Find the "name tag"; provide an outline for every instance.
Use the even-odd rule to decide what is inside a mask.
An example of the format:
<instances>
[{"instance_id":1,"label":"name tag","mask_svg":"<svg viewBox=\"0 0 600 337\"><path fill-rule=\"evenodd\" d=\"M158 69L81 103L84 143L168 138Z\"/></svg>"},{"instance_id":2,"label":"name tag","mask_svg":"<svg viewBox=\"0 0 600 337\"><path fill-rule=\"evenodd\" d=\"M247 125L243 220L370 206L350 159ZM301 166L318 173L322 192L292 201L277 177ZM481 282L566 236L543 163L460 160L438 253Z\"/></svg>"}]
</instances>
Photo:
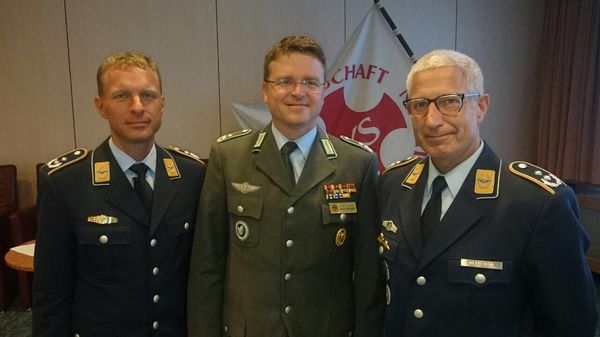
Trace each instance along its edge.
<instances>
[{"instance_id":1,"label":"name tag","mask_svg":"<svg viewBox=\"0 0 600 337\"><path fill-rule=\"evenodd\" d=\"M495 270L503 270L503 262L499 261L476 260L470 259L461 259L459 264L463 267L472 268L488 269Z\"/></svg>"},{"instance_id":2,"label":"name tag","mask_svg":"<svg viewBox=\"0 0 600 337\"><path fill-rule=\"evenodd\" d=\"M330 214L352 214L357 213L357 207L355 202L332 202L334 203L329 203L329 206Z\"/></svg>"}]
</instances>

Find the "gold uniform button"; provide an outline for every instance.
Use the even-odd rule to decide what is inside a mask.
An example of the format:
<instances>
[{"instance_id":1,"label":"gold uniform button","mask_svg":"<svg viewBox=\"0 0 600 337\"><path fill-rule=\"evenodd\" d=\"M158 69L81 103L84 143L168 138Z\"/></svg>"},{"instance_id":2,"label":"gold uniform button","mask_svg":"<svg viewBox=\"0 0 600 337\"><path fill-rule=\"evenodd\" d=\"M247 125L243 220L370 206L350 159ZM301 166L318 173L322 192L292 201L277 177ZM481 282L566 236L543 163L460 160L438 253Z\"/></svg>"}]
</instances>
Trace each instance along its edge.
<instances>
[{"instance_id":1,"label":"gold uniform button","mask_svg":"<svg viewBox=\"0 0 600 337\"><path fill-rule=\"evenodd\" d=\"M474 279L477 284L484 284L486 281L486 276L483 274L479 273L475 275Z\"/></svg>"},{"instance_id":2,"label":"gold uniform button","mask_svg":"<svg viewBox=\"0 0 600 337\"><path fill-rule=\"evenodd\" d=\"M384 247L383 246L379 246L378 250L379 254L383 254L384 250Z\"/></svg>"},{"instance_id":3,"label":"gold uniform button","mask_svg":"<svg viewBox=\"0 0 600 337\"><path fill-rule=\"evenodd\" d=\"M427 281L425 277L424 276L420 276L416 279L416 283L421 286L425 285Z\"/></svg>"},{"instance_id":4,"label":"gold uniform button","mask_svg":"<svg viewBox=\"0 0 600 337\"><path fill-rule=\"evenodd\" d=\"M244 207L242 205L238 205L236 208L237 212L239 213L243 213L244 211Z\"/></svg>"},{"instance_id":5,"label":"gold uniform button","mask_svg":"<svg viewBox=\"0 0 600 337\"><path fill-rule=\"evenodd\" d=\"M99 238L99 242L102 244L107 244L109 240L108 238L109 237L105 235L101 235Z\"/></svg>"},{"instance_id":6,"label":"gold uniform button","mask_svg":"<svg viewBox=\"0 0 600 337\"><path fill-rule=\"evenodd\" d=\"M421 309L417 309L415 310L414 310L413 314L415 318L420 319L422 318L424 314L422 310Z\"/></svg>"}]
</instances>

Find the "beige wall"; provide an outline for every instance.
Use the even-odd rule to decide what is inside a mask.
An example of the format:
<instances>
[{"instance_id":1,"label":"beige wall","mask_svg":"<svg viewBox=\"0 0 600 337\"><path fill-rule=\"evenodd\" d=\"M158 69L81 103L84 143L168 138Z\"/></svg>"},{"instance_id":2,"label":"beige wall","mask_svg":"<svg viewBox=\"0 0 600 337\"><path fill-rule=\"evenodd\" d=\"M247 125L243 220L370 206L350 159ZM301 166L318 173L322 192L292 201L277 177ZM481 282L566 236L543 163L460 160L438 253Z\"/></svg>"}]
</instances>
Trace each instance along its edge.
<instances>
[{"instance_id":1,"label":"beige wall","mask_svg":"<svg viewBox=\"0 0 600 337\"><path fill-rule=\"evenodd\" d=\"M0 164L17 164L21 207L33 204L35 195L35 163L48 160L74 147L94 147L108 135L107 125L93 109L92 98L95 93L95 70L106 56L118 50L138 50L152 55L160 65L168 108L157 140L162 144L178 144L206 158L212 140L219 135L240 128L229 108L232 102L261 102L260 85L264 52L278 37L295 32L312 34L322 43L331 63L373 2L366 0L185 0L174 2L162 0L45 0L1 0L0 5L0 100L3 104L0 113ZM418 57L430 49L449 48L465 52L479 61L486 77L486 90L492 94L492 105L481 134L507 159L532 159L539 71L538 67L544 0L494 0L383 0L383 4Z\"/></svg>"}]
</instances>

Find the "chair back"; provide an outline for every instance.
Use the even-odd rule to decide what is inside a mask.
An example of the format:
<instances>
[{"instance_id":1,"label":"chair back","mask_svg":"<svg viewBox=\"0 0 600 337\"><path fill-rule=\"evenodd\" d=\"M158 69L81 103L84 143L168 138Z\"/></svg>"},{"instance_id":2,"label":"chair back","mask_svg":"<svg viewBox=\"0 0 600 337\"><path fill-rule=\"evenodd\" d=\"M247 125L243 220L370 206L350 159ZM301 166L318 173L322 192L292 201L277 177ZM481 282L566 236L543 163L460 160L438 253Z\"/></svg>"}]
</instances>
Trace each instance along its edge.
<instances>
[{"instance_id":1,"label":"chair back","mask_svg":"<svg viewBox=\"0 0 600 337\"><path fill-rule=\"evenodd\" d=\"M9 213L18 209L17 188L17 173L15 165L0 165L0 217L8 214Z\"/></svg>"}]
</instances>

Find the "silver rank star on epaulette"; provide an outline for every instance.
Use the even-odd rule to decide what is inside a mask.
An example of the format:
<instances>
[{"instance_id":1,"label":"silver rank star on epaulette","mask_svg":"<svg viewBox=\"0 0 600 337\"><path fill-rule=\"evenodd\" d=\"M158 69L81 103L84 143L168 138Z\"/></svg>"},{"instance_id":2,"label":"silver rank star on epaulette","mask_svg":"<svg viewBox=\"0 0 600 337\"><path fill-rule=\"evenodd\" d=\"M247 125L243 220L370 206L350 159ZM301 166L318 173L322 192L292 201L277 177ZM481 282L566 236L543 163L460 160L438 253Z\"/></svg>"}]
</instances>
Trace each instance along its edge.
<instances>
[{"instance_id":1,"label":"silver rank star on epaulette","mask_svg":"<svg viewBox=\"0 0 600 337\"><path fill-rule=\"evenodd\" d=\"M204 164L204 163L199 156L195 154L190 151L177 147L177 146L170 145L166 148L169 150L177 153L192 159L202 164Z\"/></svg>"},{"instance_id":2,"label":"silver rank star on epaulette","mask_svg":"<svg viewBox=\"0 0 600 337\"><path fill-rule=\"evenodd\" d=\"M368 152L373 154L374 153L372 149L368 146L360 142L346 136L342 135L340 135L340 139L344 141L349 144L353 145L362 149Z\"/></svg>"},{"instance_id":3,"label":"silver rank star on epaulette","mask_svg":"<svg viewBox=\"0 0 600 337\"><path fill-rule=\"evenodd\" d=\"M42 169L46 170L48 175L50 175L55 172L63 168L73 164L85 158L88 154L88 150L84 148L79 148L73 150L47 162L42 168Z\"/></svg>"},{"instance_id":4,"label":"silver rank star on epaulette","mask_svg":"<svg viewBox=\"0 0 600 337\"><path fill-rule=\"evenodd\" d=\"M533 164L523 161L516 161L511 163L510 163L508 167L510 172L516 175L532 182L541 187L545 190L552 194L556 194L555 189L564 184L563 181L553 174L546 170Z\"/></svg>"},{"instance_id":5,"label":"silver rank star on epaulette","mask_svg":"<svg viewBox=\"0 0 600 337\"><path fill-rule=\"evenodd\" d=\"M239 131L228 134L222 136L217 139L217 143L221 143L246 135L250 134L253 131L249 129L245 129Z\"/></svg>"},{"instance_id":6,"label":"silver rank star on epaulette","mask_svg":"<svg viewBox=\"0 0 600 337\"><path fill-rule=\"evenodd\" d=\"M387 166L385 170L382 173L382 174L387 173L387 172L396 168L402 167L407 165L411 163L420 158L420 157L413 155L414 156L409 156L409 157L403 160L394 162Z\"/></svg>"}]
</instances>

